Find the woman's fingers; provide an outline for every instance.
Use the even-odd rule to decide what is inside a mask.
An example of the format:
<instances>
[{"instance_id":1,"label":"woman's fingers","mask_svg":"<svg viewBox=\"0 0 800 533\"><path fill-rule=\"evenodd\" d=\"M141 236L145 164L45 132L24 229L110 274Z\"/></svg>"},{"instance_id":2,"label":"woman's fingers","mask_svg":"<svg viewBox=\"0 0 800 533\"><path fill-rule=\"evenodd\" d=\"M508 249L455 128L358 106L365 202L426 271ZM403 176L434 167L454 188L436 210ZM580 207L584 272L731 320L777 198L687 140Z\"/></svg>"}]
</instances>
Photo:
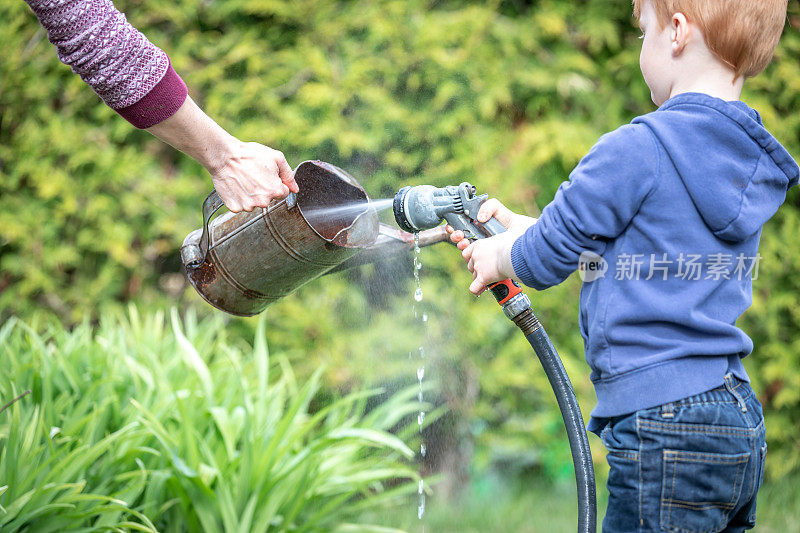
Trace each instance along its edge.
<instances>
[{"instance_id":1,"label":"woman's fingers","mask_svg":"<svg viewBox=\"0 0 800 533\"><path fill-rule=\"evenodd\" d=\"M251 211L256 207L267 207L273 199L286 197L290 192L299 190L290 166L281 152L255 142L244 143L238 141L224 164L211 170L214 185L224 203L232 212Z\"/></svg>"},{"instance_id":2,"label":"woman's fingers","mask_svg":"<svg viewBox=\"0 0 800 533\"><path fill-rule=\"evenodd\" d=\"M278 168L279 178L289 191L295 193L299 192L299 187L296 182L294 177L294 173L287 161L283 153L279 151L276 151L275 158Z\"/></svg>"}]
</instances>

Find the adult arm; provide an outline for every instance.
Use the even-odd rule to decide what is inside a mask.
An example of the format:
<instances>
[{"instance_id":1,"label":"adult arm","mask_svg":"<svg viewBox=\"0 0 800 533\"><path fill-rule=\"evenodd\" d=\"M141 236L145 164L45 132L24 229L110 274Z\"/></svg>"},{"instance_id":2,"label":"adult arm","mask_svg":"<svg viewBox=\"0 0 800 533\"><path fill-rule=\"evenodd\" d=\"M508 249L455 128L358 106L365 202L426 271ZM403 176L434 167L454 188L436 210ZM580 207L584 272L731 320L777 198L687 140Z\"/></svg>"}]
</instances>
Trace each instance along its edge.
<instances>
[{"instance_id":1,"label":"adult arm","mask_svg":"<svg viewBox=\"0 0 800 533\"><path fill-rule=\"evenodd\" d=\"M152 134L201 163L211 174L215 189L230 210L236 212L241 210L250 211L256 206L266 207L271 199L285 197L290 191L299 192L292 169L281 152L255 142L243 142L228 133L197 106L191 98L187 97L176 113L165 120L146 129Z\"/></svg>"},{"instance_id":2,"label":"adult arm","mask_svg":"<svg viewBox=\"0 0 800 533\"><path fill-rule=\"evenodd\" d=\"M188 96L186 85L174 70L166 54L126 21L125 15L116 9L111 0L25 0L48 33L48 39L57 47L59 59L73 69L108 105L137 128L146 129L167 143L196 159L209 171L222 199L232 211L267 206L271 199L283 196L297 189L290 167L280 152L259 144L242 142L226 132L201 110Z\"/></svg>"}]
</instances>

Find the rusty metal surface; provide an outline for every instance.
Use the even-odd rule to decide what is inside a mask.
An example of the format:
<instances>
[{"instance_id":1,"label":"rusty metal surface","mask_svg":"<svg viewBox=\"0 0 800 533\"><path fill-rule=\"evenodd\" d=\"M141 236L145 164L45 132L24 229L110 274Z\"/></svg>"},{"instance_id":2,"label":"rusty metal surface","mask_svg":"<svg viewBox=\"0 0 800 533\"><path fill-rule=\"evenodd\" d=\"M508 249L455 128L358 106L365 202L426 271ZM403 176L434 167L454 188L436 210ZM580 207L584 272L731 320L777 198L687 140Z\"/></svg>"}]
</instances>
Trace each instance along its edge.
<instances>
[{"instance_id":1,"label":"rusty metal surface","mask_svg":"<svg viewBox=\"0 0 800 533\"><path fill-rule=\"evenodd\" d=\"M187 268L189 281L203 298L216 307L229 313L242 316L251 316L260 312L273 302L329 270L375 242L378 235L378 215L368 204L369 199L363 188L348 174L332 165L317 161L306 161L295 170L295 178L300 188L295 207L288 208L285 200L274 201L268 208L233 214L227 213L218 217L209 224L210 246L205 262L195 269ZM345 204L359 204L365 205L363 209L356 212L334 212L334 216L316 218L311 222L303 215L304 211L332 209ZM194 245L199 233L194 231L184 242L184 247Z\"/></svg>"},{"instance_id":2,"label":"rusty metal surface","mask_svg":"<svg viewBox=\"0 0 800 533\"><path fill-rule=\"evenodd\" d=\"M203 299L215 307L233 315L250 316L260 313L271 303L289 294L304 284L322 275L354 267L394 255L413 252L413 235L379 222L377 214L369 205L369 196L352 176L332 165L318 161L307 161L296 167L295 176L301 191L289 202L282 200L273 201L268 208L246 212L221 214L209 224L209 246L205 261L196 268L186 267L188 279ZM418 233L420 247L449 241L443 226ZM196 230L186 237L181 250L198 245L202 230ZM353 205L357 209L336 209Z\"/></svg>"}]
</instances>

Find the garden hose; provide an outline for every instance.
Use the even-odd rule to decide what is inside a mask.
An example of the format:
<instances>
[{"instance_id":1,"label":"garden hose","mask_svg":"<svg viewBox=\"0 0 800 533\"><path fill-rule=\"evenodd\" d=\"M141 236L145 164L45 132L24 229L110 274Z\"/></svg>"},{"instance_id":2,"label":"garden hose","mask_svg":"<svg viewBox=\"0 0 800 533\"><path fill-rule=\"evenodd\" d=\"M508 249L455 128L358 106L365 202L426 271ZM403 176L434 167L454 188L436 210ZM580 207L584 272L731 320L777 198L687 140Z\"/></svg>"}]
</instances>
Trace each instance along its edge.
<instances>
[{"instance_id":1,"label":"garden hose","mask_svg":"<svg viewBox=\"0 0 800 533\"><path fill-rule=\"evenodd\" d=\"M540 360L557 400L566 429L574 466L578 496L578 533L595 533L597 516L596 489L592 458L587 435L578 402L570 381L562 362L546 331L532 311L530 300L513 280L508 279L494 284L489 287L508 318L512 320L521 330Z\"/></svg>"},{"instance_id":2,"label":"garden hose","mask_svg":"<svg viewBox=\"0 0 800 533\"><path fill-rule=\"evenodd\" d=\"M543 327L532 311L530 299L523 293L519 285L510 278L493 284L489 288L507 316L520 328L541 362L557 400L567 432L574 466L578 493L578 533L595 533L597 516L596 489L591 451L581 412L572 386L561 359ZM494 217L483 223L477 222L477 215L481 204L487 199L487 195L476 195L476 188L468 183L440 188L427 185L402 188L395 196L393 205L395 218L399 226L406 231L417 232L437 226L443 219L455 229L463 232L466 238L473 240L498 234L507 230Z\"/></svg>"}]
</instances>

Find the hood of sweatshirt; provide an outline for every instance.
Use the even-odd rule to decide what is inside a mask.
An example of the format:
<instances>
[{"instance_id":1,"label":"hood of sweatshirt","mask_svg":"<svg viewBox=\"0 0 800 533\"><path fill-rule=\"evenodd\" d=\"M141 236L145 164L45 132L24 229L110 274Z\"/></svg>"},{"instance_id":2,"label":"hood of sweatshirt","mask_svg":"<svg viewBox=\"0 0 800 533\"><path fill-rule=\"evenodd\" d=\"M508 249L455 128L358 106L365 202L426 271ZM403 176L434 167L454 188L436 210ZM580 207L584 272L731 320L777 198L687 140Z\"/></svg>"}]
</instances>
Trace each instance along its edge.
<instances>
[{"instance_id":1,"label":"hood of sweatshirt","mask_svg":"<svg viewBox=\"0 0 800 533\"><path fill-rule=\"evenodd\" d=\"M684 93L671 98L656 111L633 120L646 124L663 146L675 167L695 206L705 223L717 237L730 242L738 242L753 236L784 202L788 188L799 183L800 169L788 152L764 127L759 114L741 101L729 102L700 93Z\"/></svg>"}]
</instances>

